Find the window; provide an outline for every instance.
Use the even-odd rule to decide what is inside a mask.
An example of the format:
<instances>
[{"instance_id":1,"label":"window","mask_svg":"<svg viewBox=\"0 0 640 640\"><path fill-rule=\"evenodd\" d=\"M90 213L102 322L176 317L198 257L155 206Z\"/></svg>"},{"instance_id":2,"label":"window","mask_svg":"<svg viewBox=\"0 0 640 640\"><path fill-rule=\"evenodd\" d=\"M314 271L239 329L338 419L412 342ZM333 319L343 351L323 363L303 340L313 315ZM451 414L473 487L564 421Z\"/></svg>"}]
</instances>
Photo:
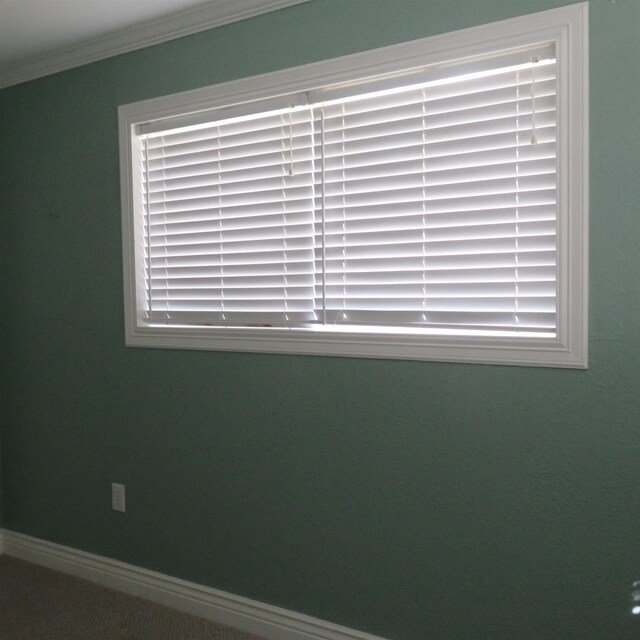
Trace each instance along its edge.
<instances>
[{"instance_id":1,"label":"window","mask_svg":"<svg viewBox=\"0 0 640 640\"><path fill-rule=\"evenodd\" d=\"M127 344L142 346L242 350L580 367L586 366L587 113L586 80L586 3L127 106L120 108Z\"/></svg>"}]
</instances>

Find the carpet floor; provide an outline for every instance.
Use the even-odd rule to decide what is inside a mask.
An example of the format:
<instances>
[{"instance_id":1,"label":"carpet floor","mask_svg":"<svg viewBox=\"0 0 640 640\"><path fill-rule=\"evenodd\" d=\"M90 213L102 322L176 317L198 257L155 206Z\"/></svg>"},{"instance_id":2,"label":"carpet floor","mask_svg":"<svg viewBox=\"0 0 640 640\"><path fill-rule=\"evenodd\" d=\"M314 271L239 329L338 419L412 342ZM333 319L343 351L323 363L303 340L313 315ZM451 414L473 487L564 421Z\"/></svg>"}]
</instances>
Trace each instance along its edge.
<instances>
[{"instance_id":1,"label":"carpet floor","mask_svg":"<svg viewBox=\"0 0 640 640\"><path fill-rule=\"evenodd\" d=\"M4 555L0 557L0 640L262 640L256 636L250 635L135 597Z\"/></svg>"}]
</instances>

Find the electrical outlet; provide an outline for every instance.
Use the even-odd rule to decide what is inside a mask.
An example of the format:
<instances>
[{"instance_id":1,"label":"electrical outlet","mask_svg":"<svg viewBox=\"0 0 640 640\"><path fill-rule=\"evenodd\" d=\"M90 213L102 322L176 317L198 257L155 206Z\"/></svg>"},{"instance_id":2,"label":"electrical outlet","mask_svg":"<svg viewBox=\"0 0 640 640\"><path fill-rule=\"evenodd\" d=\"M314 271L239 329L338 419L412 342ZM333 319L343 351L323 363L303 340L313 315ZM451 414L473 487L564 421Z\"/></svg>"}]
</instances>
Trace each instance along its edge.
<instances>
[{"instance_id":1,"label":"electrical outlet","mask_svg":"<svg viewBox=\"0 0 640 640\"><path fill-rule=\"evenodd\" d=\"M112 509L115 511L125 513L125 486L122 484L112 483Z\"/></svg>"}]
</instances>

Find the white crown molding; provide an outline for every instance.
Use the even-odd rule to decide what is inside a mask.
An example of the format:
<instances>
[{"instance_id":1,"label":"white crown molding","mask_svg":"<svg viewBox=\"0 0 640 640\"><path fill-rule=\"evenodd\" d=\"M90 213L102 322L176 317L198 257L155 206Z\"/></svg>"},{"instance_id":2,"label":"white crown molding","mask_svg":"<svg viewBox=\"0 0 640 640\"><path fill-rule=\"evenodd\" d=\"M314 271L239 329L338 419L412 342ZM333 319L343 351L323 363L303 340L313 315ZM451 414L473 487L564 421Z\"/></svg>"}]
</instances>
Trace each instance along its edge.
<instances>
[{"instance_id":1,"label":"white crown molding","mask_svg":"<svg viewBox=\"0 0 640 640\"><path fill-rule=\"evenodd\" d=\"M135 596L140 597L225 625L272 640L383 640L382 638L291 611L176 578L107 558L7 530L0 530L0 543L4 543L4 553L11 556L100 584Z\"/></svg>"},{"instance_id":2,"label":"white crown molding","mask_svg":"<svg viewBox=\"0 0 640 640\"><path fill-rule=\"evenodd\" d=\"M143 23L43 55L35 56L9 69L0 71L0 89L72 68L213 28L305 2L311 0L217 0Z\"/></svg>"}]
</instances>

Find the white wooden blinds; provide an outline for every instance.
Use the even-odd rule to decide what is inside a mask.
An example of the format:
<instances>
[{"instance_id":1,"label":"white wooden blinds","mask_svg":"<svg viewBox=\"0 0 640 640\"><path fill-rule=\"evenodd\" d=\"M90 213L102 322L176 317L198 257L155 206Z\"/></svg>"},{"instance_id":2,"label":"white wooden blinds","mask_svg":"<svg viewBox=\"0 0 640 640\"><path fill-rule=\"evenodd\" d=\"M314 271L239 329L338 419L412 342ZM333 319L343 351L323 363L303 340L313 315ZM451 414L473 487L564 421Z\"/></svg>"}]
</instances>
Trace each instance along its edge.
<instances>
[{"instance_id":1,"label":"white wooden blinds","mask_svg":"<svg viewBox=\"0 0 640 640\"><path fill-rule=\"evenodd\" d=\"M315 321L315 268L314 197L314 145L312 111L307 109L268 113L150 137L144 143L142 160L145 180L147 300L150 320L174 324L269 325Z\"/></svg>"},{"instance_id":2,"label":"white wooden blinds","mask_svg":"<svg viewBox=\"0 0 640 640\"><path fill-rule=\"evenodd\" d=\"M172 121L140 127L141 198L144 217L146 316L149 323L179 325L375 328L397 331L534 332L548 335L556 333L557 246L556 173L556 66L552 50L542 49L344 87L333 87L304 94L307 104L267 110L258 103L254 113L216 115L207 123L200 114L188 126Z\"/></svg>"}]
</instances>

